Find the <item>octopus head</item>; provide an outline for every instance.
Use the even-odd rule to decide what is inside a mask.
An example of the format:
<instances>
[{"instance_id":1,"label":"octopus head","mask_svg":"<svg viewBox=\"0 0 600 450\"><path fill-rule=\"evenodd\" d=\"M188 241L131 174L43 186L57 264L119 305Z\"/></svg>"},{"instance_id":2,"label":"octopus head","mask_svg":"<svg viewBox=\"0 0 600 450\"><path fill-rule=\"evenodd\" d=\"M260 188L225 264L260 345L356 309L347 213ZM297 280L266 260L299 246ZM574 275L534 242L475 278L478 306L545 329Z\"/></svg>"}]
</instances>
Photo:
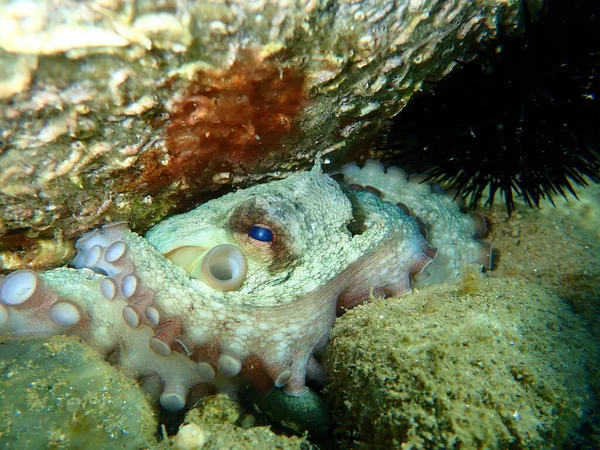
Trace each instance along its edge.
<instances>
[{"instance_id":1,"label":"octopus head","mask_svg":"<svg viewBox=\"0 0 600 450\"><path fill-rule=\"evenodd\" d=\"M152 228L146 236L147 240L172 262L183 269L190 275L214 289L222 291L252 291L292 280L300 267L305 276L317 270L314 263L322 258L328 246L337 247L345 240L349 241L352 237L346 227L352 218L351 205L335 181L321 172L319 164L312 171L293 175L277 183L270 183L235 192L202 205L189 213L173 217Z\"/></svg>"}]
</instances>

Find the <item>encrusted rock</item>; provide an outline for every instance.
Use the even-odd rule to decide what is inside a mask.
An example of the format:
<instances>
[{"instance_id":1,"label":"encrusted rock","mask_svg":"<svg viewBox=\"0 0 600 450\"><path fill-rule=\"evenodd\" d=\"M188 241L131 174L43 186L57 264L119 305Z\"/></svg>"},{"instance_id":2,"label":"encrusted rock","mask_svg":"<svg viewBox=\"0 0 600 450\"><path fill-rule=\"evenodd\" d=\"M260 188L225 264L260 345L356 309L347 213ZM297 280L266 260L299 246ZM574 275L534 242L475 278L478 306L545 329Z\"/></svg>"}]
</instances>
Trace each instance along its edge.
<instances>
[{"instance_id":1,"label":"encrusted rock","mask_svg":"<svg viewBox=\"0 0 600 450\"><path fill-rule=\"evenodd\" d=\"M93 0L64 2L19 0L0 5L0 204L0 269L38 268L36 239L70 240L81 232L105 221L127 219L141 232L175 208L183 208L222 185L250 184L267 177L279 177L310 163L318 150L326 154L352 146L399 111L424 81L440 78L454 66L456 59L468 59L471 42L494 35L501 23L509 30L516 29L518 1L425 0L342 2L176 2L161 4L147 0L132 3Z\"/></svg>"},{"instance_id":2,"label":"encrusted rock","mask_svg":"<svg viewBox=\"0 0 600 450\"><path fill-rule=\"evenodd\" d=\"M0 341L0 377L1 417L0 440L4 449L33 450L43 448L129 449L136 450L157 443L154 434L157 428L155 413L145 395L139 388L136 382L104 361L94 352L72 338L53 337L45 340L33 339L6 342L4 338Z\"/></svg>"},{"instance_id":3,"label":"encrusted rock","mask_svg":"<svg viewBox=\"0 0 600 450\"><path fill-rule=\"evenodd\" d=\"M338 425L337 435L358 448L378 449L507 448L564 448L578 441L577 430L589 420L586 415L594 405L593 396L597 388L598 352L590 332L564 301L536 285L521 280L486 279L476 270L463 275L457 285L429 287L401 299L386 299L355 308L337 321L333 329L328 361L330 380L328 388L333 413Z\"/></svg>"}]
</instances>

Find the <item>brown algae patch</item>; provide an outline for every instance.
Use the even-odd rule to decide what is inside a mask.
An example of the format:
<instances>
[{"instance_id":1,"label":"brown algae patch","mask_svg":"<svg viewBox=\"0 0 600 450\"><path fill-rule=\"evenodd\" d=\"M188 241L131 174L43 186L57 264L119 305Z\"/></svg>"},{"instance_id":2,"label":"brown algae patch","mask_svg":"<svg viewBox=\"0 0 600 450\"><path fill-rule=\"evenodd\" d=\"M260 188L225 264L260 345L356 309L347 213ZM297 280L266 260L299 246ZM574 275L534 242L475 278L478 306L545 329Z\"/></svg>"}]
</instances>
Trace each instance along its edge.
<instances>
[{"instance_id":1,"label":"brown algae patch","mask_svg":"<svg viewBox=\"0 0 600 450\"><path fill-rule=\"evenodd\" d=\"M563 300L535 285L519 279L489 279L471 270L456 285L428 287L406 297L376 301L356 308L337 320L333 330L327 363L330 377L328 386L329 398L338 427L336 431L339 438L359 448L398 448L409 449L432 448L548 448L565 443L583 422L583 415L592 405L592 387L588 384L589 374L597 371L598 355L588 331Z\"/></svg>"}]
</instances>

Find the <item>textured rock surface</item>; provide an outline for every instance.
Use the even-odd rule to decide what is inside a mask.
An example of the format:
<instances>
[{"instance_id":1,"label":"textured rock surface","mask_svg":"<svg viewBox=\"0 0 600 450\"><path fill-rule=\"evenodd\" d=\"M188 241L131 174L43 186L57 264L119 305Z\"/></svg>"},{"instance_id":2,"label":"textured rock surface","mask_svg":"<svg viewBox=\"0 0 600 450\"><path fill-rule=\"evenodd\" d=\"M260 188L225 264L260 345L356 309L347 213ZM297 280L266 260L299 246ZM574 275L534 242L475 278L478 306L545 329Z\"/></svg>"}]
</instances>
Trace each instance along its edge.
<instances>
[{"instance_id":1,"label":"textured rock surface","mask_svg":"<svg viewBox=\"0 0 600 450\"><path fill-rule=\"evenodd\" d=\"M239 404L224 395L207 397L189 411L177 435L157 443L158 426L154 409L135 382L101 359L93 352L73 338L55 337L50 339L4 340L0 341L0 396L2 400L0 415L3 425L0 431L0 441L3 449L35 450L42 448L82 449L123 449L138 450L144 448L190 450L272 448L306 450L313 448L304 438L278 436L267 427L253 427L253 417L242 415Z\"/></svg>"},{"instance_id":2,"label":"textured rock surface","mask_svg":"<svg viewBox=\"0 0 600 450\"><path fill-rule=\"evenodd\" d=\"M0 3L0 203L0 258L1 268L40 267L65 259L71 251L69 240L83 231L107 220L126 219L142 232L175 207L182 207L183 198L226 185L250 183L307 165L319 150L326 154L351 145L399 111L423 81L439 78L454 66L454 59L468 57L470 43L495 33L499 22L515 26L518 0L426 0L343 2L309 1L305 3L271 2L173 2L69 1L16 1Z\"/></svg>"},{"instance_id":3,"label":"textured rock surface","mask_svg":"<svg viewBox=\"0 0 600 450\"><path fill-rule=\"evenodd\" d=\"M577 442L576 431L593 405L592 384L597 383L598 353L591 335L565 302L539 287L524 281L486 278L471 272L455 286L429 287L399 301L392 299L379 301L356 308L337 321L333 329L328 364L330 375L329 391L340 437L360 448L518 448L562 448L566 441Z\"/></svg>"},{"instance_id":4,"label":"textured rock surface","mask_svg":"<svg viewBox=\"0 0 600 450\"><path fill-rule=\"evenodd\" d=\"M0 431L0 442L3 449L33 450L43 448L129 449L136 450L156 443L157 420L145 394L138 387L136 382L112 367L94 352L72 338L54 337L48 340L32 339L20 341L0 341L0 396L1 400L0 417L2 424Z\"/></svg>"},{"instance_id":5,"label":"textured rock surface","mask_svg":"<svg viewBox=\"0 0 600 450\"><path fill-rule=\"evenodd\" d=\"M304 437L288 437L274 434L268 427L254 427L246 429L239 425L244 423L244 418L241 414L239 405L224 395L220 395L206 398L186 414L184 423L180 428L178 434L171 439L173 448L180 450L193 450L197 449L210 450L232 449L237 450L271 449L292 450L309 450L318 448L313 446Z\"/></svg>"}]
</instances>

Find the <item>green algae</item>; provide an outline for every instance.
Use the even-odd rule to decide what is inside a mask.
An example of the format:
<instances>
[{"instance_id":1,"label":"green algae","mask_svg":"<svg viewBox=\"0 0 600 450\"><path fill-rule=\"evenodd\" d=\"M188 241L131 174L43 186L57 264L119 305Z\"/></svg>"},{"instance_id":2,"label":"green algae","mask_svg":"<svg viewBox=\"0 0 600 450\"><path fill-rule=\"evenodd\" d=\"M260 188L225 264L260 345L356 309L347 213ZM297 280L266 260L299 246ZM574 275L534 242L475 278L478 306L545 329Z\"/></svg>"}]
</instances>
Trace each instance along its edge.
<instances>
[{"instance_id":1,"label":"green algae","mask_svg":"<svg viewBox=\"0 0 600 450\"><path fill-rule=\"evenodd\" d=\"M588 331L564 301L533 284L517 279L488 279L471 270L454 286L428 287L407 297L377 301L355 308L336 322L328 355L329 398L338 426L336 433L348 447L376 449L507 448L557 448L578 437L576 431L585 421L585 413L593 406L593 387L589 383L590 375L598 372L598 352Z\"/></svg>"},{"instance_id":2,"label":"green algae","mask_svg":"<svg viewBox=\"0 0 600 450\"><path fill-rule=\"evenodd\" d=\"M155 414L146 397L134 381L105 362L92 350L72 338L56 337L46 339L0 340L0 396L2 404L0 415L3 425L0 431L1 448L22 450L46 448L77 449L139 449L151 446L156 442L154 435L157 428Z\"/></svg>"}]
</instances>

